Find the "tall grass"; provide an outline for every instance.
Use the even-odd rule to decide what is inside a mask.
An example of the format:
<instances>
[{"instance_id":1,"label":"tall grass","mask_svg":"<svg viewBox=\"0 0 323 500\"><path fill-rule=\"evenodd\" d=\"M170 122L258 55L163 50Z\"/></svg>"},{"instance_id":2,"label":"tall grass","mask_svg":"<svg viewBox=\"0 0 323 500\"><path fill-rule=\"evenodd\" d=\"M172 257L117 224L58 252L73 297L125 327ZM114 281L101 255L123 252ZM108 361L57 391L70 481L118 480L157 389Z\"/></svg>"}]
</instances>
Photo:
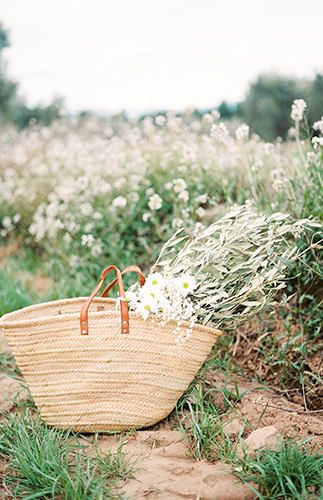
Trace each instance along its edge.
<instances>
[{"instance_id":1,"label":"tall grass","mask_svg":"<svg viewBox=\"0 0 323 500\"><path fill-rule=\"evenodd\" d=\"M77 435L72 432L66 432L51 428L42 422L38 414L34 414L29 408L23 408L16 416L10 413L5 413L0 424L0 457L7 460L6 475L3 480L3 484L9 494L16 498L32 499L37 498L47 499L62 498L66 500L87 500L120 499L124 498L122 493L114 493L119 478L124 479L132 476L134 469L134 463L122 451L122 442L115 453L103 454L97 446L94 455L85 445L81 445Z\"/></svg>"},{"instance_id":2,"label":"tall grass","mask_svg":"<svg viewBox=\"0 0 323 500\"><path fill-rule=\"evenodd\" d=\"M258 451L255 456L251 458L247 456L244 460L236 462L239 464L235 469L235 474L241 479L248 482L249 486L259 499L284 500L290 499L301 500L318 500L322 499L323 493L323 451L312 446L311 441L305 440L298 442L295 438L291 439L282 440L278 449ZM252 485L258 485L257 489Z\"/></svg>"}]
</instances>

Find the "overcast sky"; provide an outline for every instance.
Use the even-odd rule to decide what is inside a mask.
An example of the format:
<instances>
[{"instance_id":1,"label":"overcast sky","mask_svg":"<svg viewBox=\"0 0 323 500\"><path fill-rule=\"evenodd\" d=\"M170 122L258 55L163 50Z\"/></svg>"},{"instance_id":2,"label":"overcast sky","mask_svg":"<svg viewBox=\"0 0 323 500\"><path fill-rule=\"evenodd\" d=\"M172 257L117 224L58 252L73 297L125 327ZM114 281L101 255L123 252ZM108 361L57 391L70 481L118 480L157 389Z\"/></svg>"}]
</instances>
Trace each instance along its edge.
<instances>
[{"instance_id":1,"label":"overcast sky","mask_svg":"<svg viewBox=\"0 0 323 500\"><path fill-rule=\"evenodd\" d=\"M10 77L18 81L21 94L25 96L29 105L49 103L54 95L64 97L67 109L73 112L84 109L113 113L124 109L132 115L145 111L168 109L180 110L189 107L206 108L216 106L223 100L233 102L243 99L249 85L262 72L276 72L287 76L312 78L316 72L323 72L323 0L0 0L0 22L11 31L11 47L4 51Z\"/></svg>"}]
</instances>

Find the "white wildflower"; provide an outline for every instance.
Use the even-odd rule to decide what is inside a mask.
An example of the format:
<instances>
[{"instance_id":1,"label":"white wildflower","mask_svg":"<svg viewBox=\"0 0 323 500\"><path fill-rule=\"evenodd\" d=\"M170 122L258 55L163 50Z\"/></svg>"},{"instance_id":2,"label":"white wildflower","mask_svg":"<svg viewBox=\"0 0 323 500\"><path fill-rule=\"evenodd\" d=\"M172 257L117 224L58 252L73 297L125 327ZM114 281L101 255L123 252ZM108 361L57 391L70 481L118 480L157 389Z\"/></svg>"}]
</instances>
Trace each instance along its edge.
<instances>
[{"instance_id":1,"label":"white wildflower","mask_svg":"<svg viewBox=\"0 0 323 500\"><path fill-rule=\"evenodd\" d=\"M195 198L196 203L203 204L204 204L208 201L207 200L208 195L206 193L201 195L200 195Z\"/></svg>"},{"instance_id":2,"label":"white wildflower","mask_svg":"<svg viewBox=\"0 0 323 500\"><path fill-rule=\"evenodd\" d=\"M149 187L145 192L147 196L153 196L151 195L155 194L155 192L153 188L151 187Z\"/></svg>"},{"instance_id":3,"label":"white wildflower","mask_svg":"<svg viewBox=\"0 0 323 500\"><path fill-rule=\"evenodd\" d=\"M69 260L69 263L70 267L75 268L79 266L80 264L80 258L76 255L72 255Z\"/></svg>"},{"instance_id":4,"label":"white wildflower","mask_svg":"<svg viewBox=\"0 0 323 500\"><path fill-rule=\"evenodd\" d=\"M253 211L255 207L254 200L246 199L245 203L246 209L246 210L251 211Z\"/></svg>"},{"instance_id":5,"label":"white wildflower","mask_svg":"<svg viewBox=\"0 0 323 500\"><path fill-rule=\"evenodd\" d=\"M162 126L164 125L166 121L166 117L162 115L158 115L155 119L155 122L157 126Z\"/></svg>"},{"instance_id":6,"label":"white wildflower","mask_svg":"<svg viewBox=\"0 0 323 500\"><path fill-rule=\"evenodd\" d=\"M312 127L314 130L319 131L322 135L323 133L323 116L320 121L315 122Z\"/></svg>"},{"instance_id":7,"label":"white wildflower","mask_svg":"<svg viewBox=\"0 0 323 500\"><path fill-rule=\"evenodd\" d=\"M177 217L172 220L172 228L180 228L182 227L184 223L183 220Z\"/></svg>"},{"instance_id":8,"label":"white wildflower","mask_svg":"<svg viewBox=\"0 0 323 500\"><path fill-rule=\"evenodd\" d=\"M104 135L108 138L112 137L114 134L114 132L112 128L110 127L106 127L103 132L104 132Z\"/></svg>"},{"instance_id":9,"label":"white wildflower","mask_svg":"<svg viewBox=\"0 0 323 500\"><path fill-rule=\"evenodd\" d=\"M320 148L321 147L323 147L323 137L313 137L312 140L313 148L316 150Z\"/></svg>"},{"instance_id":10,"label":"white wildflower","mask_svg":"<svg viewBox=\"0 0 323 500\"><path fill-rule=\"evenodd\" d=\"M194 121L190 123L190 127L192 131L197 132L201 129L201 122L197 120Z\"/></svg>"},{"instance_id":11,"label":"white wildflower","mask_svg":"<svg viewBox=\"0 0 323 500\"><path fill-rule=\"evenodd\" d=\"M219 111L215 109L211 111L212 116L216 121L220 119L221 115Z\"/></svg>"},{"instance_id":12,"label":"white wildflower","mask_svg":"<svg viewBox=\"0 0 323 500\"><path fill-rule=\"evenodd\" d=\"M129 201L133 203L137 203L139 199L139 195L136 191L132 191L128 196Z\"/></svg>"},{"instance_id":13,"label":"white wildflower","mask_svg":"<svg viewBox=\"0 0 323 500\"><path fill-rule=\"evenodd\" d=\"M75 221L71 221L68 225L67 228L69 233L70 232L71 234L75 234L80 230L80 226L79 224L74 222Z\"/></svg>"},{"instance_id":14,"label":"white wildflower","mask_svg":"<svg viewBox=\"0 0 323 500\"><path fill-rule=\"evenodd\" d=\"M143 214L142 219L145 223L146 222L151 218L152 214L148 212L147 212Z\"/></svg>"},{"instance_id":15,"label":"white wildflower","mask_svg":"<svg viewBox=\"0 0 323 500\"><path fill-rule=\"evenodd\" d=\"M95 240L94 236L91 234L83 234L81 238L81 244L84 246L92 247L93 243Z\"/></svg>"},{"instance_id":16,"label":"white wildflower","mask_svg":"<svg viewBox=\"0 0 323 500\"><path fill-rule=\"evenodd\" d=\"M144 320L146 320L151 312L153 312L156 310L156 306L157 302L152 296L146 295L138 302L136 308L136 312L140 313L142 316Z\"/></svg>"},{"instance_id":17,"label":"white wildflower","mask_svg":"<svg viewBox=\"0 0 323 500\"><path fill-rule=\"evenodd\" d=\"M115 208L122 208L126 206L127 204L127 200L126 198L122 196L117 196L112 202L112 207Z\"/></svg>"},{"instance_id":18,"label":"white wildflower","mask_svg":"<svg viewBox=\"0 0 323 500\"><path fill-rule=\"evenodd\" d=\"M87 202L86 202L80 205L80 211L82 215L88 216L92 214L93 210L93 208L91 204Z\"/></svg>"},{"instance_id":19,"label":"white wildflower","mask_svg":"<svg viewBox=\"0 0 323 500\"><path fill-rule=\"evenodd\" d=\"M173 188L176 193L178 193L186 189L187 185L184 179L180 178L178 178L173 181Z\"/></svg>"},{"instance_id":20,"label":"white wildflower","mask_svg":"<svg viewBox=\"0 0 323 500\"><path fill-rule=\"evenodd\" d=\"M320 166L321 162L321 152L319 151L315 151L317 152L308 152L307 155L307 166L314 164L318 166Z\"/></svg>"},{"instance_id":21,"label":"white wildflower","mask_svg":"<svg viewBox=\"0 0 323 500\"><path fill-rule=\"evenodd\" d=\"M91 247L91 255L94 257L98 257L102 252L103 251L100 245L97 244Z\"/></svg>"},{"instance_id":22,"label":"white wildflower","mask_svg":"<svg viewBox=\"0 0 323 500\"><path fill-rule=\"evenodd\" d=\"M302 99L295 99L292 105L291 118L295 121L301 121L303 117L304 112L307 106L306 102Z\"/></svg>"},{"instance_id":23,"label":"white wildflower","mask_svg":"<svg viewBox=\"0 0 323 500\"><path fill-rule=\"evenodd\" d=\"M84 229L85 233L89 233L93 230L94 226L94 224L92 223L87 223L84 227Z\"/></svg>"},{"instance_id":24,"label":"white wildflower","mask_svg":"<svg viewBox=\"0 0 323 500\"><path fill-rule=\"evenodd\" d=\"M256 142L260 142L262 140L260 136L258 134L254 133L251 135L251 139Z\"/></svg>"},{"instance_id":25,"label":"white wildflower","mask_svg":"<svg viewBox=\"0 0 323 500\"><path fill-rule=\"evenodd\" d=\"M20 221L21 217L21 215L22 214L18 213L14 215L13 219L13 223L16 224Z\"/></svg>"},{"instance_id":26,"label":"white wildflower","mask_svg":"<svg viewBox=\"0 0 323 500\"><path fill-rule=\"evenodd\" d=\"M183 202L188 202L189 198L189 193L185 190L184 190L180 192L178 196L179 199L185 201Z\"/></svg>"},{"instance_id":27,"label":"white wildflower","mask_svg":"<svg viewBox=\"0 0 323 500\"><path fill-rule=\"evenodd\" d=\"M176 278L175 277L174 284L175 282L177 288L182 296L186 296L190 293L191 293L196 289L197 285L195 278L187 273L186 273Z\"/></svg>"},{"instance_id":28,"label":"white wildflower","mask_svg":"<svg viewBox=\"0 0 323 500\"><path fill-rule=\"evenodd\" d=\"M71 243L73 239L70 233L66 232L63 237L63 240L67 243Z\"/></svg>"},{"instance_id":29,"label":"white wildflower","mask_svg":"<svg viewBox=\"0 0 323 500\"><path fill-rule=\"evenodd\" d=\"M196 222L193 233L193 237L195 238L201 234L205 229L205 227L202 223L198 222L197 224Z\"/></svg>"},{"instance_id":30,"label":"white wildflower","mask_svg":"<svg viewBox=\"0 0 323 500\"><path fill-rule=\"evenodd\" d=\"M290 138L294 138L296 133L296 131L295 127L292 127L288 129L288 137Z\"/></svg>"},{"instance_id":31,"label":"white wildflower","mask_svg":"<svg viewBox=\"0 0 323 500\"><path fill-rule=\"evenodd\" d=\"M162 199L158 194L153 194L149 199L148 205L151 210L157 210L161 208L163 200Z\"/></svg>"},{"instance_id":32,"label":"white wildflower","mask_svg":"<svg viewBox=\"0 0 323 500\"><path fill-rule=\"evenodd\" d=\"M126 302L128 303L131 310L135 310L137 306L138 302L138 294L130 290L129 291L125 291Z\"/></svg>"},{"instance_id":33,"label":"white wildflower","mask_svg":"<svg viewBox=\"0 0 323 500\"><path fill-rule=\"evenodd\" d=\"M106 194L110 192L111 190L112 189L110 184L106 182L101 182L98 187L99 192L102 194Z\"/></svg>"},{"instance_id":34,"label":"white wildflower","mask_svg":"<svg viewBox=\"0 0 323 500\"><path fill-rule=\"evenodd\" d=\"M101 220L103 218L103 214L97 211L95 211L94 213L93 211L92 218L95 220Z\"/></svg>"},{"instance_id":35,"label":"white wildflower","mask_svg":"<svg viewBox=\"0 0 323 500\"><path fill-rule=\"evenodd\" d=\"M204 208L200 207L194 212L198 215L198 216L202 218L205 214L206 212Z\"/></svg>"},{"instance_id":36,"label":"white wildflower","mask_svg":"<svg viewBox=\"0 0 323 500\"><path fill-rule=\"evenodd\" d=\"M148 276L144 285L135 292L126 292L126 296L130 309L140 313L143 319L147 319L150 314L156 314L165 322L171 320L175 321L177 325L174 330L177 339L182 339L186 340L189 336L196 319L196 309L191 299L188 295L196 289L197 285L195 278L188 273L184 273L176 278L165 269L164 273L154 272ZM182 326L182 319L190 322L189 328Z\"/></svg>"},{"instance_id":37,"label":"white wildflower","mask_svg":"<svg viewBox=\"0 0 323 500\"><path fill-rule=\"evenodd\" d=\"M281 192L284 186L284 182L280 179L275 179L273 183L273 189L277 192Z\"/></svg>"},{"instance_id":38,"label":"white wildflower","mask_svg":"<svg viewBox=\"0 0 323 500\"><path fill-rule=\"evenodd\" d=\"M182 173L182 172L186 172L188 168L187 165L182 165L178 167L178 171Z\"/></svg>"},{"instance_id":39,"label":"white wildflower","mask_svg":"<svg viewBox=\"0 0 323 500\"><path fill-rule=\"evenodd\" d=\"M214 119L212 115L208 113L205 113L202 118L203 123L210 124L212 124Z\"/></svg>"},{"instance_id":40,"label":"white wildflower","mask_svg":"<svg viewBox=\"0 0 323 500\"><path fill-rule=\"evenodd\" d=\"M125 177L121 177L115 181L113 185L116 190L120 190L122 187L126 185L127 181Z\"/></svg>"},{"instance_id":41,"label":"white wildflower","mask_svg":"<svg viewBox=\"0 0 323 500\"><path fill-rule=\"evenodd\" d=\"M230 136L229 131L222 121L219 125L213 124L210 132L210 136L214 138L214 140L220 143L226 144Z\"/></svg>"},{"instance_id":42,"label":"white wildflower","mask_svg":"<svg viewBox=\"0 0 323 500\"><path fill-rule=\"evenodd\" d=\"M57 216L58 215L59 207L58 203L56 202L52 202L48 205L47 205L45 209L47 217L49 218L53 218Z\"/></svg>"},{"instance_id":43,"label":"white wildflower","mask_svg":"<svg viewBox=\"0 0 323 500\"><path fill-rule=\"evenodd\" d=\"M12 223L12 221L10 217L9 216L5 216L2 221L2 224L5 229L9 229L11 227Z\"/></svg>"},{"instance_id":44,"label":"white wildflower","mask_svg":"<svg viewBox=\"0 0 323 500\"><path fill-rule=\"evenodd\" d=\"M249 132L249 127L247 124L243 123L238 128L235 133L237 139L242 142L242 141L246 141L248 140Z\"/></svg>"},{"instance_id":45,"label":"white wildflower","mask_svg":"<svg viewBox=\"0 0 323 500\"><path fill-rule=\"evenodd\" d=\"M265 143L263 147L265 155L268 156L270 156L274 150L274 145L271 143Z\"/></svg>"},{"instance_id":46,"label":"white wildflower","mask_svg":"<svg viewBox=\"0 0 323 500\"><path fill-rule=\"evenodd\" d=\"M161 273L156 272L149 275L148 276L146 280L145 284L142 288L142 290L146 290L148 289L156 293L165 287L165 279Z\"/></svg>"}]
</instances>

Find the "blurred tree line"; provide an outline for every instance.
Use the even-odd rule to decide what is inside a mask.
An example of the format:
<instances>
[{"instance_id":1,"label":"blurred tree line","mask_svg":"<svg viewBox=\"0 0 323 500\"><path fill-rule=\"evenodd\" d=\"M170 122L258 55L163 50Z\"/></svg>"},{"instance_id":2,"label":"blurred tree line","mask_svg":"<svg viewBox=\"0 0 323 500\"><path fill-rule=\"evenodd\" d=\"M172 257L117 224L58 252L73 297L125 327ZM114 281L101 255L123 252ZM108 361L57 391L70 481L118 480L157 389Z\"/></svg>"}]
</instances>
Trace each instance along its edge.
<instances>
[{"instance_id":1,"label":"blurred tree line","mask_svg":"<svg viewBox=\"0 0 323 500\"><path fill-rule=\"evenodd\" d=\"M205 113L209 113L214 109L218 110L222 120L229 122L233 120L248 123L252 133L258 134L264 141L273 142L279 137L286 141L289 129L294 126L294 121L290 118L292 102L296 99L304 99L307 104L306 116L310 127L323 116L323 74L317 73L313 80L291 78L275 74L265 74L258 76L257 80L250 85L244 101L236 103L230 103L223 101L217 108L195 109L190 116L200 121ZM154 117L160 114L166 116L166 111L153 113L149 115ZM185 113L177 113L177 116L185 117ZM144 119L146 115L142 115L140 119ZM304 130L304 138L308 132Z\"/></svg>"},{"instance_id":2,"label":"blurred tree line","mask_svg":"<svg viewBox=\"0 0 323 500\"><path fill-rule=\"evenodd\" d=\"M317 73L313 80L290 78L274 74L267 74L261 75L251 84L243 102L232 104L224 101L216 108L220 113L222 119L227 120L237 119L248 124L252 132L256 133L265 140L270 142L275 140L279 135L283 140L287 138L288 131L294 124L290 117L291 107L294 100L300 98L305 100L307 104L307 118L310 126L323 116L323 74ZM6 65L2 55L4 49L10 45L8 33L0 22L0 123L11 123L23 129L33 122L48 126L54 120L59 119L63 112L63 99L54 99L50 105L29 108L18 95L18 85L7 77ZM192 115L195 119L201 119L204 113L212 109L202 111L195 109ZM78 117L82 119L86 112L81 112ZM162 112L149 115L167 114Z\"/></svg>"},{"instance_id":3,"label":"blurred tree line","mask_svg":"<svg viewBox=\"0 0 323 500\"><path fill-rule=\"evenodd\" d=\"M316 121L320 120L323 115L323 75L318 73L313 80L303 79L294 79L273 74L260 75L255 82L251 84L246 96L245 101L239 104L237 111L245 122L250 126L251 130L267 141L273 141L279 136L286 140L289 128L295 124L290 117L291 105L295 99L304 99L307 104L307 119L310 127Z\"/></svg>"},{"instance_id":4,"label":"blurred tree line","mask_svg":"<svg viewBox=\"0 0 323 500\"><path fill-rule=\"evenodd\" d=\"M271 142L278 138L287 139L289 129L294 126L294 121L290 118L292 102L296 99L304 99L307 104L306 114L309 127L316 121L320 120L323 115L323 74L317 73L313 80L305 79L296 79L274 74L266 74L258 76L257 80L250 85L244 101L237 103L230 103L223 101L218 107L201 110L195 109L190 116L198 120L202 119L203 114L210 112L215 108L220 114L222 120L229 121L235 119L248 124L252 132L257 134L266 141ZM159 114L166 116L166 111L150 114L155 117ZM177 113L177 116L185 117L185 113ZM149 115L142 115L142 119Z\"/></svg>"},{"instance_id":5,"label":"blurred tree line","mask_svg":"<svg viewBox=\"0 0 323 500\"><path fill-rule=\"evenodd\" d=\"M317 73L313 80L291 78L275 74L265 74L258 76L257 80L251 84L245 98L245 100L234 105L223 102L220 106L216 108L220 113L223 119L229 119L237 118L248 124L252 132L256 133L263 139L269 142L275 141L277 137L287 140L288 130L295 125L290 116L292 103L296 99L304 99L307 104L306 114L309 127L316 121L320 120L323 115L323 74Z\"/></svg>"},{"instance_id":6,"label":"blurred tree line","mask_svg":"<svg viewBox=\"0 0 323 500\"><path fill-rule=\"evenodd\" d=\"M0 22L0 123L9 123L15 125L21 129L26 127L33 123L39 123L46 126L56 119L60 118L64 104L62 99L54 98L51 104L47 106L38 106L31 108L27 106L22 98L18 94L18 84L10 80L7 75L7 70L6 63L3 57L3 50L10 46L8 30L7 31Z\"/></svg>"}]
</instances>

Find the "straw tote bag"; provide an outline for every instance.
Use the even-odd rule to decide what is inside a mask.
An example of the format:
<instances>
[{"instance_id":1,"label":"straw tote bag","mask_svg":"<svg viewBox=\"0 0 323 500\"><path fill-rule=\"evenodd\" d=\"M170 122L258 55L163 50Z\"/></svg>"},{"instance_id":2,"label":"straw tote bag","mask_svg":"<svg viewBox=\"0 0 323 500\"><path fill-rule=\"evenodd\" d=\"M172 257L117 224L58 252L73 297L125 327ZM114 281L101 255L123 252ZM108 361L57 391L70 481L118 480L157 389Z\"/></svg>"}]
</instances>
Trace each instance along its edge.
<instances>
[{"instance_id":1,"label":"straw tote bag","mask_svg":"<svg viewBox=\"0 0 323 500\"><path fill-rule=\"evenodd\" d=\"M109 266L102 273L100 283L89 297L66 299L30 306L3 316L0 322L17 363L28 385L37 407L44 421L61 429L67 429L72 426L75 431L91 432L108 431L120 431L153 425L169 414L200 368L221 332L201 325L195 325L190 338L183 344L176 344L174 331L176 324L172 322L162 325L157 317L144 320L139 313L128 311L122 281L122 273L133 271L139 274L141 287L146 280L137 266L130 266L122 272L114 266ZM104 291L100 297L95 297L101 288L107 275L112 270L116 271L117 277ZM115 282L119 287L119 299L105 298ZM115 309L117 300L120 304L120 310ZM188 323L183 322L183 327L189 327Z\"/></svg>"}]
</instances>

